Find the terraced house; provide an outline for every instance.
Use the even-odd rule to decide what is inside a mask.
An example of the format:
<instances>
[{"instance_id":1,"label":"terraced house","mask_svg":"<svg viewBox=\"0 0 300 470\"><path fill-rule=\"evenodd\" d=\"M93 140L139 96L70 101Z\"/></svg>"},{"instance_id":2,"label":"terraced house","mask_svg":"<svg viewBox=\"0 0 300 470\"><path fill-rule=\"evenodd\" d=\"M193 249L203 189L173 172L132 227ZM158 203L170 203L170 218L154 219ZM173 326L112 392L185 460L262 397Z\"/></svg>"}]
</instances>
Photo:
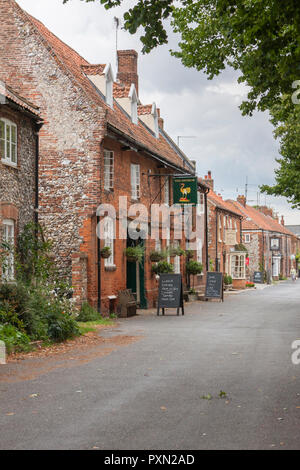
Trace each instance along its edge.
<instances>
[{"instance_id":1,"label":"terraced house","mask_svg":"<svg viewBox=\"0 0 300 470\"><path fill-rule=\"evenodd\" d=\"M255 271L260 271L265 273L266 280L271 281L271 279L277 280L281 277L288 277L292 266L296 267L295 262L295 257L297 253L298 243L298 239L296 235L285 227L283 216L280 222L278 216L274 214L272 209L264 206L258 207L249 206L246 202L245 196L240 195L236 201L228 201L243 218L242 225L242 232L243 242L247 249L249 257L249 264L247 268L247 274L252 279Z\"/></svg>"},{"instance_id":2,"label":"terraced house","mask_svg":"<svg viewBox=\"0 0 300 470\"><path fill-rule=\"evenodd\" d=\"M37 107L19 95L11 88L2 82L0 86L0 227L1 235L0 240L11 247L16 245L18 233L23 229L24 225L37 220L38 194L37 190L38 178L38 133L41 125L41 121ZM13 256L9 255L3 264L0 277L9 280L14 279L15 273Z\"/></svg>"},{"instance_id":3,"label":"terraced house","mask_svg":"<svg viewBox=\"0 0 300 470\"><path fill-rule=\"evenodd\" d=\"M149 251L155 247L159 249L173 242L173 228L166 240L146 241L144 262L137 265L129 264L124 255L124 249L132 243L144 243L140 240L114 239L114 229L108 224L106 228L105 240L100 242L96 235L96 227L100 220L97 210L100 203L109 203L117 208L119 196L127 196L127 210L132 203L142 203L149 208L154 202L168 205L172 198L171 175L195 174L194 164L182 153L165 131L163 120L155 103L141 104L139 97L139 81L137 69L137 53L133 51L118 51L118 73L115 81L110 64L90 64L76 52L56 37L40 22L22 10L14 0L0 0L1 21L0 38L0 79L5 81L27 100L33 101L39 108L44 125L40 133L39 198L39 220L46 228L49 236L54 242L56 261L72 283L76 300L79 304L86 299L94 306L108 308L109 300L114 298L120 289L131 288L136 294L138 302L143 308L152 304L157 292L157 282L151 271L151 264L148 259ZM110 247L111 255L101 262L101 250L104 245ZM177 272L183 271L183 262L180 258L173 261ZM115 230L119 234L120 222L118 218ZM128 214L128 222L134 217Z\"/></svg>"}]
</instances>

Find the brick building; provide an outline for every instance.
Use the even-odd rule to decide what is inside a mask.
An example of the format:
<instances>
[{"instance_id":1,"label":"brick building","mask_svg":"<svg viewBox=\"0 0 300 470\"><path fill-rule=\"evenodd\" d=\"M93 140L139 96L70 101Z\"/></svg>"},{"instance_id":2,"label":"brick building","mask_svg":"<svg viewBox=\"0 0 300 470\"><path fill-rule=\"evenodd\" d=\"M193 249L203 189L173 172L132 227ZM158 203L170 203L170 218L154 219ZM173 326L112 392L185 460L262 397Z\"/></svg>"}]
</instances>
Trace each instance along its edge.
<instances>
[{"instance_id":1,"label":"brick building","mask_svg":"<svg viewBox=\"0 0 300 470\"><path fill-rule=\"evenodd\" d=\"M144 307L152 305L157 293L157 282L152 273L148 255L151 249L163 247L173 242L172 225L168 240L146 241L144 263L136 266L126 260L124 250L132 241L127 238L113 240L112 228L108 226L105 240L100 242L96 235L96 228L101 220L97 210L100 204L108 203L117 208L120 196L128 196L127 209L134 203L141 203L148 207L154 202L168 205L172 199L171 174L194 174L195 167L166 133L160 111L155 104L144 105L140 102L137 66L137 53L133 51L118 51L118 74L115 82L110 64L90 64L72 49L61 41L40 22L22 10L14 0L0 0L1 20L0 41L1 79L14 86L18 93L35 102L39 106L44 125L40 133L39 198L39 218L53 242L56 261L62 272L72 283L75 298L79 304L86 299L95 306L102 304L107 310L110 297L116 295L119 290L130 287L135 291L140 305ZM112 255L101 263L100 250L104 245L112 247ZM177 258L173 261L176 272L183 271L183 260ZM120 221L117 217L116 232L120 230ZM128 222L135 216L128 213Z\"/></svg>"},{"instance_id":2,"label":"brick building","mask_svg":"<svg viewBox=\"0 0 300 470\"><path fill-rule=\"evenodd\" d=\"M27 223L36 221L37 215L36 209L38 202L37 185L38 155L38 133L41 123L38 110L34 105L18 95L14 90L0 82L0 218L1 240L11 245L16 243L17 235ZM1 276L9 280L14 278L14 264L13 257L9 257L6 261Z\"/></svg>"},{"instance_id":3,"label":"brick building","mask_svg":"<svg viewBox=\"0 0 300 470\"><path fill-rule=\"evenodd\" d=\"M210 270L218 271L230 275L233 279L233 287L238 288L243 288L246 282L245 267L245 261L246 257L244 251L240 251L239 245L241 242L241 224L242 216L236 209L222 199L222 195L214 193L214 182L210 170L206 176L199 181L204 182L210 189L207 196L208 202L208 248L209 266Z\"/></svg>"},{"instance_id":4,"label":"brick building","mask_svg":"<svg viewBox=\"0 0 300 470\"><path fill-rule=\"evenodd\" d=\"M248 276L252 279L254 271L264 271L268 280L277 279L282 276L289 277L291 268L294 263L293 259L297 252L297 245L298 243L296 235L286 228L284 224L284 219L282 216L280 223L278 217L274 214L272 209L265 206L255 208L247 205L245 196L239 196L236 201L227 201L243 216L242 227L243 244L247 247L249 258L249 265L247 269Z\"/></svg>"}]
</instances>

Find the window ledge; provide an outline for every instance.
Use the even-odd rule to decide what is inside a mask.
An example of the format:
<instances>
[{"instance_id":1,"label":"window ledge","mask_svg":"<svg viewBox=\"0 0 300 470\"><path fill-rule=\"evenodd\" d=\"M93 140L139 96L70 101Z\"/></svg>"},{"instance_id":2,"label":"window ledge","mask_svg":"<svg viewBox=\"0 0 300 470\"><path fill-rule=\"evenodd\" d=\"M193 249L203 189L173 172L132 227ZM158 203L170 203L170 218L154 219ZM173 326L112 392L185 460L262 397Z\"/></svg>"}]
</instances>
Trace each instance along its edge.
<instances>
[{"instance_id":1,"label":"window ledge","mask_svg":"<svg viewBox=\"0 0 300 470\"><path fill-rule=\"evenodd\" d=\"M112 272L116 271L117 267L116 265L107 265L109 266L105 266L105 271Z\"/></svg>"},{"instance_id":2,"label":"window ledge","mask_svg":"<svg viewBox=\"0 0 300 470\"><path fill-rule=\"evenodd\" d=\"M18 169L18 168L17 164L15 164L9 161L10 160L1 159L1 162L6 165L16 169Z\"/></svg>"}]
</instances>

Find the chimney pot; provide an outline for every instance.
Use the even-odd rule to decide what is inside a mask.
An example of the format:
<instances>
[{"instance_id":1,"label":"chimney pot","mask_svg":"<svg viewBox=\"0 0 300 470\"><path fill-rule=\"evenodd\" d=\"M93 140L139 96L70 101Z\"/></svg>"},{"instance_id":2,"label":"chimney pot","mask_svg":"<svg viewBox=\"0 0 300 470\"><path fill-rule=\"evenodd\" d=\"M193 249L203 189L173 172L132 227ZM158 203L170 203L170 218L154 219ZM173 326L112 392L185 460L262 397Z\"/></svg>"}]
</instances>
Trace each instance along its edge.
<instances>
[{"instance_id":1,"label":"chimney pot","mask_svg":"<svg viewBox=\"0 0 300 470\"><path fill-rule=\"evenodd\" d=\"M245 207L246 205L246 197L244 195L240 195L237 197L237 201L242 205Z\"/></svg>"}]
</instances>

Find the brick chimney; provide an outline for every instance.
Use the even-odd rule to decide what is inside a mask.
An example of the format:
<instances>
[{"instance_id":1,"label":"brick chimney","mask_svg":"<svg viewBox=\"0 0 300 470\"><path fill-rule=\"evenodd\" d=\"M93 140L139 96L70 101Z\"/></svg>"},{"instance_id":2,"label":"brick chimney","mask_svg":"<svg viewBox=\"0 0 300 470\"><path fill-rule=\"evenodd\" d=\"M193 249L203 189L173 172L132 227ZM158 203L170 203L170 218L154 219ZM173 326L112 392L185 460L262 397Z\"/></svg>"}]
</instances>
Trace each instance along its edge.
<instances>
[{"instance_id":1,"label":"brick chimney","mask_svg":"<svg viewBox=\"0 0 300 470\"><path fill-rule=\"evenodd\" d=\"M269 217L275 218L273 214L273 212L272 208L270 208L266 206L259 206L257 209L262 213L267 216L271 216Z\"/></svg>"},{"instance_id":2,"label":"brick chimney","mask_svg":"<svg viewBox=\"0 0 300 470\"><path fill-rule=\"evenodd\" d=\"M165 119L161 118L160 113L160 108L157 108L158 122L159 127L162 129L164 129L164 120Z\"/></svg>"},{"instance_id":3,"label":"brick chimney","mask_svg":"<svg viewBox=\"0 0 300 470\"><path fill-rule=\"evenodd\" d=\"M138 55L135 50L117 50L118 62L118 68L117 79L122 83L132 85L130 84L134 83L136 90L138 96L138 82L137 63Z\"/></svg>"},{"instance_id":4,"label":"brick chimney","mask_svg":"<svg viewBox=\"0 0 300 470\"><path fill-rule=\"evenodd\" d=\"M211 171L208 171L207 175L205 175L204 179L204 183L212 190L214 190L214 180L212 178Z\"/></svg>"},{"instance_id":5,"label":"brick chimney","mask_svg":"<svg viewBox=\"0 0 300 470\"><path fill-rule=\"evenodd\" d=\"M243 206L245 207L246 205L246 197L243 195L239 195L237 198L237 202L238 202Z\"/></svg>"},{"instance_id":6,"label":"brick chimney","mask_svg":"<svg viewBox=\"0 0 300 470\"><path fill-rule=\"evenodd\" d=\"M285 226L283 225L285 225L284 217L282 214L281 219L281 225Z\"/></svg>"}]
</instances>

